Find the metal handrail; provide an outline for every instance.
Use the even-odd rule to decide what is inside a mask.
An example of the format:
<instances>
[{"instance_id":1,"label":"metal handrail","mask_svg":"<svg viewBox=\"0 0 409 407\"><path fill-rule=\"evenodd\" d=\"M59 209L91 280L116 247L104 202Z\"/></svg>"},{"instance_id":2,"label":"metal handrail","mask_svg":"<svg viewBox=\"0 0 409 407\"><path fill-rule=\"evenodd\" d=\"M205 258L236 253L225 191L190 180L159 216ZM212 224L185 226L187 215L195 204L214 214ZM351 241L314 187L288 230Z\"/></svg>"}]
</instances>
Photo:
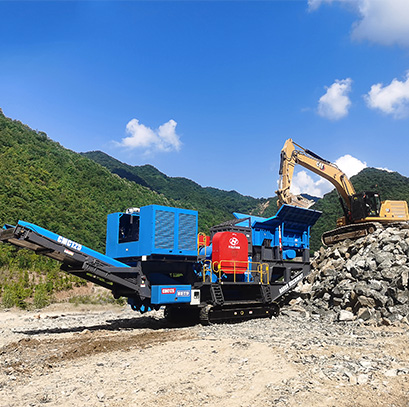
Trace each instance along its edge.
<instances>
[{"instance_id":1,"label":"metal handrail","mask_svg":"<svg viewBox=\"0 0 409 407\"><path fill-rule=\"evenodd\" d=\"M263 282L265 276L267 284L269 284L269 267L267 263L254 262L248 261L224 260L213 262L207 259L204 263L203 282L205 282L206 271L210 271L210 280L212 280L213 273L217 275L220 281L223 273L227 268L231 273L231 269L233 269L233 281L236 282L236 274L242 274L247 273L247 282L250 283L250 273L260 273L260 281ZM228 263L229 265L223 268L223 263ZM237 270L239 265L243 265L238 272ZM246 267L244 268L244 264Z\"/></svg>"}]
</instances>

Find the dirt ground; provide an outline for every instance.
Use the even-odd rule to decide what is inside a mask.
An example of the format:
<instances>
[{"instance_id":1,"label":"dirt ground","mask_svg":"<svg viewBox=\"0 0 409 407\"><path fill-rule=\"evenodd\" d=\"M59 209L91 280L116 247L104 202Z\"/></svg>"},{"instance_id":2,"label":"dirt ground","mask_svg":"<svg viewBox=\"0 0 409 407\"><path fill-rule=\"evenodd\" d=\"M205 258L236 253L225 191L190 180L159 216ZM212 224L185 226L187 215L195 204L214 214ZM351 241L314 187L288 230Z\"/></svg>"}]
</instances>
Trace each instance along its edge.
<instances>
[{"instance_id":1,"label":"dirt ground","mask_svg":"<svg viewBox=\"0 0 409 407\"><path fill-rule=\"evenodd\" d=\"M373 327L354 322L344 323L325 321L291 311L286 311L276 318L217 325L176 327L168 324L160 311L142 316L126 307L75 306L59 304L37 312L17 311L0 311L0 407L40 406L116 406L131 405L143 407L160 406L168 407L179 406L255 407L262 406L388 406L409 407L409 327L405 324L385 327Z\"/></svg>"}]
</instances>

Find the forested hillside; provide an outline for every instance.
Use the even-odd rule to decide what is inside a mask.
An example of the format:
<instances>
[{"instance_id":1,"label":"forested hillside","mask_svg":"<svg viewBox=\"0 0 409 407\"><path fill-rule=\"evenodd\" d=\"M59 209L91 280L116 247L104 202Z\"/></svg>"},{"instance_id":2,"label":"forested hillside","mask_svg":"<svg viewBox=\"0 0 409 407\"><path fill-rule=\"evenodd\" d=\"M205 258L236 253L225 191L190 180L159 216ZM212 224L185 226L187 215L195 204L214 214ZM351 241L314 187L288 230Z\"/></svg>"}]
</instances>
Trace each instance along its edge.
<instances>
[{"instance_id":1,"label":"forested hillside","mask_svg":"<svg viewBox=\"0 0 409 407\"><path fill-rule=\"evenodd\" d=\"M109 169L113 173L144 186L148 187L152 190L162 194L169 198L174 200L178 205L191 207L199 211L199 217L201 221L202 228L206 230L213 225L224 221L230 218L233 212L239 212L263 216L271 216L270 213L275 213L276 207L276 199L258 199L248 196L244 196L234 191L226 191L209 187L203 187L196 183L188 179L179 177L169 177L150 165L137 166L133 166L123 163L100 151L86 152L82 154Z\"/></svg>"},{"instance_id":2,"label":"forested hillside","mask_svg":"<svg viewBox=\"0 0 409 407\"><path fill-rule=\"evenodd\" d=\"M100 250L104 249L106 215L111 212L119 211L131 206L140 206L152 203L165 204L173 204L166 197L135 183L119 177L93 161L67 149L49 139L45 133L34 131L17 121L13 121L0 114L0 171L1 175L0 192L0 223L15 223L20 219L29 221Z\"/></svg>"},{"instance_id":3,"label":"forested hillside","mask_svg":"<svg viewBox=\"0 0 409 407\"><path fill-rule=\"evenodd\" d=\"M169 205L174 204L171 200L145 187L119 177L93 161L66 149L49 139L45 133L34 131L21 123L5 117L0 109L0 223L14 224L19 220L24 220L34 223L100 251L104 251L106 217L108 213L123 210L128 207L145 205L153 203ZM25 299L33 295L39 297L39 303L44 303L55 289L67 289L79 280L59 272L59 263L23 250L19 251L10 245L0 244L0 292L4 304L25 306Z\"/></svg>"},{"instance_id":4,"label":"forested hillside","mask_svg":"<svg viewBox=\"0 0 409 407\"><path fill-rule=\"evenodd\" d=\"M19 220L26 220L100 251L104 252L106 219L108 213L124 210L129 207L149 205L153 203L199 210L199 229L206 232L213 225L231 218L233 211L251 212L255 210L259 213L268 206L265 201L243 196L235 192L226 192L211 188L205 189L186 179L170 179L151 166L144 166L142 171L145 181L135 175L120 172L116 174L87 157L69 150L48 138L45 133L33 130L20 122L5 117L0 108L0 224L15 224ZM0 293L4 304L26 307L26 298L34 296L38 304L46 303L54 291L70 288L75 284L80 284L79 280L59 271L59 263L27 251L0 243Z\"/></svg>"}]
</instances>

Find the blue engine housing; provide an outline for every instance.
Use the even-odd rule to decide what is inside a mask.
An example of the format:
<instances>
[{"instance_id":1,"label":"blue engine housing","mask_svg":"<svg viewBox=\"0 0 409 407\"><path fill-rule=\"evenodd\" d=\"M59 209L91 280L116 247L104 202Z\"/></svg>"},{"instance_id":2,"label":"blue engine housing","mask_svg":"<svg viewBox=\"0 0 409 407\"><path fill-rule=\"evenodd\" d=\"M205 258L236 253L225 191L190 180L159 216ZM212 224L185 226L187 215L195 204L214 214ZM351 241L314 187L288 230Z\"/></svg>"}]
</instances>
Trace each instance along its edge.
<instances>
[{"instance_id":1,"label":"blue engine housing","mask_svg":"<svg viewBox=\"0 0 409 407\"><path fill-rule=\"evenodd\" d=\"M106 255L113 258L122 260L139 258L143 256L161 255L174 256L197 257L198 211L154 205L150 205L140 208L139 212L127 213L118 212L108 215L107 222Z\"/></svg>"}]
</instances>

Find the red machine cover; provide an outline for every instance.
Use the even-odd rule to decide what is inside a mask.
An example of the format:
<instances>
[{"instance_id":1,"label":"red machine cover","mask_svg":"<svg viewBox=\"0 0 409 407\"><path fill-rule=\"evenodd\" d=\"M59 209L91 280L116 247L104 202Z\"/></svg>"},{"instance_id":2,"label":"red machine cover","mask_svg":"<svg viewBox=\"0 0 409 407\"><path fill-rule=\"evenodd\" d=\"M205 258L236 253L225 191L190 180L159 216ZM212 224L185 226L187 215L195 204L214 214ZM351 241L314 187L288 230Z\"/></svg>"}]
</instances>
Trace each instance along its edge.
<instances>
[{"instance_id":1,"label":"red machine cover","mask_svg":"<svg viewBox=\"0 0 409 407\"><path fill-rule=\"evenodd\" d=\"M244 273L248 267L248 242L246 237L243 233L227 232L218 232L213 236L212 243L212 261L215 266L216 271L220 268L227 274L234 274L232 273L240 274Z\"/></svg>"}]
</instances>

